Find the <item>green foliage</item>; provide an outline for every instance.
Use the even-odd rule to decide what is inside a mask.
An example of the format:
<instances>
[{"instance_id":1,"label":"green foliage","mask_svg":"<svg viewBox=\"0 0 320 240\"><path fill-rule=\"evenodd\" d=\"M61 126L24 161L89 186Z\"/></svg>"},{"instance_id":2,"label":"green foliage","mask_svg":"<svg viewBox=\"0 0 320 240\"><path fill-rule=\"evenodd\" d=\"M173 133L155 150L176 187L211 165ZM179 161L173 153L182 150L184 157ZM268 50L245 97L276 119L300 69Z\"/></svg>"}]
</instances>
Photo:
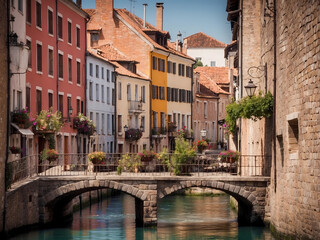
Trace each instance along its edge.
<instances>
[{"instance_id":1,"label":"green foliage","mask_svg":"<svg viewBox=\"0 0 320 240\"><path fill-rule=\"evenodd\" d=\"M60 130L60 129L63 125L62 116L61 117L61 112L58 111L54 113L53 114L52 109L51 107L48 111L44 110L43 109L37 117L37 118L33 120L33 129L36 131L52 131L56 132Z\"/></svg>"},{"instance_id":2,"label":"green foliage","mask_svg":"<svg viewBox=\"0 0 320 240\"><path fill-rule=\"evenodd\" d=\"M48 139L49 149L55 149L55 139L53 134L49 134Z\"/></svg>"},{"instance_id":3,"label":"green foliage","mask_svg":"<svg viewBox=\"0 0 320 240\"><path fill-rule=\"evenodd\" d=\"M120 176L122 172L124 170L126 170L132 172L133 172L141 166L141 159L138 155L134 155L124 154L120 160L119 160L117 168L117 172Z\"/></svg>"},{"instance_id":4,"label":"green foliage","mask_svg":"<svg viewBox=\"0 0 320 240\"><path fill-rule=\"evenodd\" d=\"M260 91L259 95L255 95L251 97L246 97L242 99L238 102L233 102L227 105L226 110L227 114L225 118L229 132L236 133L236 120L239 118L251 119L255 121L262 119L263 117L268 118L272 116L273 110L273 96L269 91L264 97Z\"/></svg>"},{"instance_id":5,"label":"green foliage","mask_svg":"<svg viewBox=\"0 0 320 240\"><path fill-rule=\"evenodd\" d=\"M198 66L202 67L203 65L203 63L199 60L197 60L197 61L193 66L194 69L198 67Z\"/></svg>"},{"instance_id":6,"label":"green foliage","mask_svg":"<svg viewBox=\"0 0 320 240\"><path fill-rule=\"evenodd\" d=\"M168 164L168 167L172 167L171 168L175 174L180 174L181 172L181 166L191 160L192 160L192 158L196 156L196 153L194 149L189 143L187 140L185 140L183 135L178 135L178 136L175 140L175 150L172 156L170 166Z\"/></svg>"}]
</instances>

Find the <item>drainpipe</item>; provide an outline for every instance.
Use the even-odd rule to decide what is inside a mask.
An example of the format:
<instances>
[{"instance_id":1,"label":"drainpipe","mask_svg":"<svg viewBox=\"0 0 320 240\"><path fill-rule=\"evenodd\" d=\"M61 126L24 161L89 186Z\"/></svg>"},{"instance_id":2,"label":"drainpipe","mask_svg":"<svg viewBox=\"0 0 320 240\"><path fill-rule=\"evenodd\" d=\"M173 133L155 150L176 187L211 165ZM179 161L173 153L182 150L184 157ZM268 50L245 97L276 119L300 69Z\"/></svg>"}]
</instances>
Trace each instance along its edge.
<instances>
[{"instance_id":1,"label":"drainpipe","mask_svg":"<svg viewBox=\"0 0 320 240\"><path fill-rule=\"evenodd\" d=\"M59 108L59 55L58 44L59 46L58 40L59 42L58 37L58 0L56 0L56 49L57 65L56 70L57 68L56 80L57 80L56 84L57 90L56 89L57 99L57 111Z\"/></svg>"},{"instance_id":2,"label":"drainpipe","mask_svg":"<svg viewBox=\"0 0 320 240\"><path fill-rule=\"evenodd\" d=\"M114 99L115 97L114 102L114 133L113 131L114 137L114 149L112 150L116 150L113 152L117 152L119 151L117 141L117 133L118 135L117 126L117 74L115 68L115 66L113 66L114 68L113 74L114 76Z\"/></svg>"},{"instance_id":3,"label":"drainpipe","mask_svg":"<svg viewBox=\"0 0 320 240\"><path fill-rule=\"evenodd\" d=\"M243 11L240 11L239 16L240 14L240 50L241 54L240 69L240 100L243 96ZM241 139L242 123L242 119L240 119L239 124L239 128L238 149L240 153L241 151ZM241 0L241 9L243 9L243 0Z\"/></svg>"},{"instance_id":4,"label":"drainpipe","mask_svg":"<svg viewBox=\"0 0 320 240\"><path fill-rule=\"evenodd\" d=\"M277 28L276 19L276 0L274 0L274 30L274 34L273 32L274 38L274 73L273 92L273 146L274 166L274 190L276 193L277 183L277 173L276 162L277 164L276 157L276 89L277 69L277 54L276 56L277 40L276 42L277 35L276 26Z\"/></svg>"},{"instance_id":5,"label":"drainpipe","mask_svg":"<svg viewBox=\"0 0 320 240\"><path fill-rule=\"evenodd\" d=\"M10 123L9 119L10 115L10 69L10 52L9 39L10 23L9 19L10 13L10 6L9 1L5 1L7 2L7 79L7 122L6 141L6 145L5 162L5 166L4 170L6 170L7 165L8 161L8 156L9 154L8 149L9 143ZM4 236L6 236L6 230L5 232L6 226L6 216L7 198L6 189L4 189L3 216L3 222L2 231ZM6 181L4 187L6 188Z\"/></svg>"}]
</instances>

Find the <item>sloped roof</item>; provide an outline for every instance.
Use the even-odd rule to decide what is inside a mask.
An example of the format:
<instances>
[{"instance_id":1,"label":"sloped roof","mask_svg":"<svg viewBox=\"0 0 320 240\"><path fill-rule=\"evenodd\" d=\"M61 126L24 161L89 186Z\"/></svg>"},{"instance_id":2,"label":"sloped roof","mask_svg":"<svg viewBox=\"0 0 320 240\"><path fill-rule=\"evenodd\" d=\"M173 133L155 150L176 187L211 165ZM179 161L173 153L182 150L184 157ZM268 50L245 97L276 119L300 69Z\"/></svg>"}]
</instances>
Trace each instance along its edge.
<instances>
[{"instance_id":1,"label":"sloped roof","mask_svg":"<svg viewBox=\"0 0 320 240\"><path fill-rule=\"evenodd\" d=\"M206 73L206 71L202 71L198 69L200 67L197 67L194 71L195 73L199 73L199 80L200 84L204 86L206 88L217 94L230 94L230 93L223 90L217 83L216 79L219 80L221 76L219 75L220 71L217 71L217 74L214 76ZM226 70L227 74L226 79L228 79L228 73ZM226 69L227 71L227 68Z\"/></svg>"},{"instance_id":2,"label":"sloped roof","mask_svg":"<svg viewBox=\"0 0 320 240\"><path fill-rule=\"evenodd\" d=\"M112 45L110 44L105 44L101 46L97 47L99 48L95 48L99 53L98 55L103 58L109 61L114 65L116 66L116 71L118 74L127 76L142 79L147 80L149 79L145 77L136 73L134 73L130 71L124 67L119 63L124 61L129 62L137 62L134 60L132 60Z\"/></svg>"},{"instance_id":3,"label":"sloped roof","mask_svg":"<svg viewBox=\"0 0 320 240\"><path fill-rule=\"evenodd\" d=\"M225 48L227 45L224 43L220 41L219 41L212 37L202 32L201 32L194 34L183 39L186 40L187 40L187 48Z\"/></svg>"},{"instance_id":4,"label":"sloped roof","mask_svg":"<svg viewBox=\"0 0 320 240\"><path fill-rule=\"evenodd\" d=\"M193 71L201 73L200 74L200 75L204 74L215 81L218 85L225 85L230 83L228 76L228 67L198 67Z\"/></svg>"}]
</instances>

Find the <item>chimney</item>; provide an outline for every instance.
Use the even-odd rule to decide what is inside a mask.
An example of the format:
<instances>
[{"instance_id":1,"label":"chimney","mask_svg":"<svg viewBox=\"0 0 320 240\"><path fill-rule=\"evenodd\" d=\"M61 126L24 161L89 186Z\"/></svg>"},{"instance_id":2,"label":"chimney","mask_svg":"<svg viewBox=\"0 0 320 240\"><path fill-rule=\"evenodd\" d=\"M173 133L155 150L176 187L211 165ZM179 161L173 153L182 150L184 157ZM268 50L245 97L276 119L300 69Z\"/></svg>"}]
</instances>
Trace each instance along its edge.
<instances>
[{"instance_id":1,"label":"chimney","mask_svg":"<svg viewBox=\"0 0 320 240\"><path fill-rule=\"evenodd\" d=\"M182 52L182 35L180 31L179 31L177 35L176 44L176 51Z\"/></svg>"},{"instance_id":2,"label":"chimney","mask_svg":"<svg viewBox=\"0 0 320 240\"><path fill-rule=\"evenodd\" d=\"M82 6L82 0L76 0L76 4L80 9Z\"/></svg>"},{"instance_id":3,"label":"chimney","mask_svg":"<svg viewBox=\"0 0 320 240\"><path fill-rule=\"evenodd\" d=\"M156 3L156 26L159 30L163 30L163 3Z\"/></svg>"},{"instance_id":4,"label":"chimney","mask_svg":"<svg viewBox=\"0 0 320 240\"><path fill-rule=\"evenodd\" d=\"M143 4L144 8L144 15L143 24L143 28L147 27L146 26L146 7L149 5L145 3Z\"/></svg>"},{"instance_id":5,"label":"chimney","mask_svg":"<svg viewBox=\"0 0 320 240\"><path fill-rule=\"evenodd\" d=\"M107 17L113 16L113 10L114 4L114 0L96 0L96 10L101 13L105 15Z\"/></svg>"}]
</instances>

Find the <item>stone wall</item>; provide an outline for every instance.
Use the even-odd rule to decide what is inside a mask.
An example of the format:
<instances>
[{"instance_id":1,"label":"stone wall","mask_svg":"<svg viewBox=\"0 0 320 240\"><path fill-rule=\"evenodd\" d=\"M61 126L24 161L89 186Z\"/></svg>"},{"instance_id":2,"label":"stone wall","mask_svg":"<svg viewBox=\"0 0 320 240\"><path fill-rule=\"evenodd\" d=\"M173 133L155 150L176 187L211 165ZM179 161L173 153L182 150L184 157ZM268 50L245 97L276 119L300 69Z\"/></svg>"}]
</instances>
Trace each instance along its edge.
<instances>
[{"instance_id":1,"label":"stone wall","mask_svg":"<svg viewBox=\"0 0 320 240\"><path fill-rule=\"evenodd\" d=\"M320 113L320 2L316 0L303 0L299 1L293 0L284 1L276 0L276 52L276 92L276 130L277 140L276 165L273 165L271 182L268 194L269 198L270 218L272 225L280 234L291 235L297 238L316 239L320 238L320 156ZM261 45L261 60L268 65L268 85L272 90L273 80L273 67L274 61L273 48L274 44L273 37L273 12L261 7L262 40Z\"/></svg>"},{"instance_id":2,"label":"stone wall","mask_svg":"<svg viewBox=\"0 0 320 240\"><path fill-rule=\"evenodd\" d=\"M4 208L5 186L5 166L7 147L7 107L8 101L7 103L8 80L8 61L7 56L8 58L7 37L7 7L8 1L4 0L0 0L1 7L0 14L0 62L2 63L0 66L0 104L1 102L0 111L0 137L1 135L0 142L0 234L3 230L3 214Z\"/></svg>"}]
</instances>

